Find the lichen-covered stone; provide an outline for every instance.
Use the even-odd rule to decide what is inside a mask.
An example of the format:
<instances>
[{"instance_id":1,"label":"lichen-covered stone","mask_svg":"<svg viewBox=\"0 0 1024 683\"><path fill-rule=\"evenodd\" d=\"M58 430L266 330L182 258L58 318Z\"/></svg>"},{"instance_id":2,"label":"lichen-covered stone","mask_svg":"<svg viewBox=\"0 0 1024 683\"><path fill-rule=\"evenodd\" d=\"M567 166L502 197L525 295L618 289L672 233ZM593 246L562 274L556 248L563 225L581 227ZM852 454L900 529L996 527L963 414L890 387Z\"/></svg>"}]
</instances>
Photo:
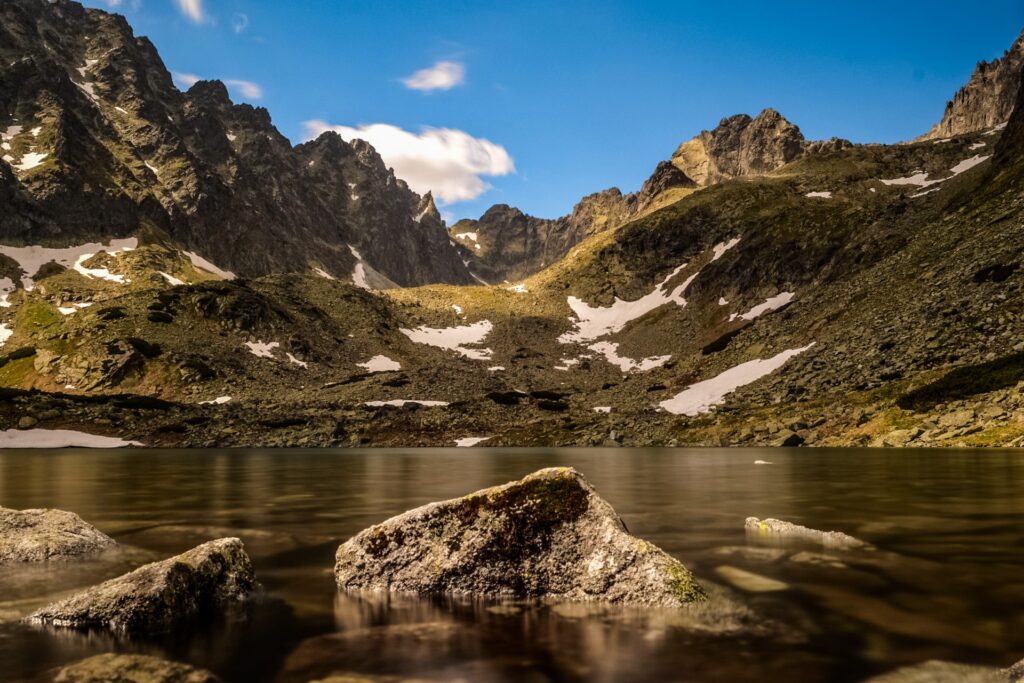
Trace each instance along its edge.
<instances>
[{"instance_id":1,"label":"lichen-covered stone","mask_svg":"<svg viewBox=\"0 0 1024 683\"><path fill-rule=\"evenodd\" d=\"M99 552L114 546L115 542L73 513L55 509L32 509L19 511L0 507L0 564L27 562L41 562L49 560L72 558Z\"/></svg>"},{"instance_id":2,"label":"lichen-covered stone","mask_svg":"<svg viewBox=\"0 0 1024 683\"><path fill-rule=\"evenodd\" d=\"M761 519L750 517L745 520L745 529L748 536L757 540L773 542L804 542L810 544L819 545L831 549L874 549L870 544L841 532L833 531L822 531L771 518Z\"/></svg>"},{"instance_id":3,"label":"lichen-covered stone","mask_svg":"<svg viewBox=\"0 0 1024 683\"><path fill-rule=\"evenodd\" d=\"M221 683L221 679L209 672L180 663L164 660L156 657L139 655L121 655L112 653L95 656L64 667L54 679L55 683Z\"/></svg>"},{"instance_id":4,"label":"lichen-covered stone","mask_svg":"<svg viewBox=\"0 0 1024 683\"><path fill-rule=\"evenodd\" d=\"M601 601L623 604L674 607L705 599L705 594L686 567L654 545L630 535L614 510L576 470L569 468L552 468L539 471L521 480L479 491L461 498L429 504L366 529L342 545L337 552L335 574L339 588L421 593L448 593L492 597L522 597L572 601Z\"/></svg>"},{"instance_id":5,"label":"lichen-covered stone","mask_svg":"<svg viewBox=\"0 0 1024 683\"><path fill-rule=\"evenodd\" d=\"M238 538L226 538L206 543L182 554L163 561L146 565L128 574L111 580L33 613L25 619L31 623L82 629L94 628L127 633L147 633L167 631L182 622L200 615L222 610L249 597L257 588L251 562Z\"/></svg>"}]
</instances>

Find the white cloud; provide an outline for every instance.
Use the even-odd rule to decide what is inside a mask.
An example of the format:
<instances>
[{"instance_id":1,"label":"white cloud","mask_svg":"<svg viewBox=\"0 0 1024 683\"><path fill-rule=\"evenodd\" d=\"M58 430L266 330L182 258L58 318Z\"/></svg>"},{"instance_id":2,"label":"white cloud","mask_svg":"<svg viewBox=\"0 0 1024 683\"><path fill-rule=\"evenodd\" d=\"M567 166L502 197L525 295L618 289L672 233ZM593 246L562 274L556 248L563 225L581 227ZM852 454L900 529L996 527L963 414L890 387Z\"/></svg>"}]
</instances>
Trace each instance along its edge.
<instances>
[{"instance_id":1,"label":"white cloud","mask_svg":"<svg viewBox=\"0 0 1024 683\"><path fill-rule=\"evenodd\" d=\"M260 99L263 94L262 88L259 84L249 81L237 79L227 79L223 82L232 90L237 90L244 98L251 99Z\"/></svg>"},{"instance_id":2,"label":"white cloud","mask_svg":"<svg viewBox=\"0 0 1024 683\"><path fill-rule=\"evenodd\" d=\"M182 13L194 22L199 23L204 21L204 14L202 4L202 0L176 0L177 5Z\"/></svg>"},{"instance_id":3,"label":"white cloud","mask_svg":"<svg viewBox=\"0 0 1024 683\"><path fill-rule=\"evenodd\" d=\"M481 176L502 176L516 171L513 160L504 147L482 138L476 138L463 131L451 129L424 128L417 134L389 124L372 124L355 127L332 125L320 120L311 120L304 123L311 140L326 131L334 131L347 141L362 139L370 143L379 153L387 165L393 168L397 176L407 182L413 190L421 194L430 191L442 202L451 203L475 198L490 188Z\"/></svg>"},{"instance_id":4,"label":"white cloud","mask_svg":"<svg viewBox=\"0 0 1024 683\"><path fill-rule=\"evenodd\" d=\"M244 13L236 13L232 18L232 27L235 33L243 33L249 25L249 17Z\"/></svg>"},{"instance_id":5,"label":"white cloud","mask_svg":"<svg viewBox=\"0 0 1024 683\"><path fill-rule=\"evenodd\" d=\"M431 67L419 70L402 81L408 88L421 91L448 90L463 83L465 79L465 68L462 63L450 61L439 61Z\"/></svg>"},{"instance_id":6,"label":"white cloud","mask_svg":"<svg viewBox=\"0 0 1024 683\"><path fill-rule=\"evenodd\" d=\"M180 72L173 72L172 77L179 89L186 90L196 83L203 79L198 76L193 74Z\"/></svg>"}]
</instances>

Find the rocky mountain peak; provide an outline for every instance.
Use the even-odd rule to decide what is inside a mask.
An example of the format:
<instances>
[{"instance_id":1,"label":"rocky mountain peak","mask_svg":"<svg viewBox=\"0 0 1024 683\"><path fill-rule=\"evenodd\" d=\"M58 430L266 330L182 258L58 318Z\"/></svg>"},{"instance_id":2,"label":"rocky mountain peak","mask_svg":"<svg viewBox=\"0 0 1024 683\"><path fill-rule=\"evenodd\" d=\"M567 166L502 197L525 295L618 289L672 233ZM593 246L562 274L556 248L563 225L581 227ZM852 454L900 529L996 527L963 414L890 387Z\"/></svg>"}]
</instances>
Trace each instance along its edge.
<instances>
[{"instance_id":1,"label":"rocky mountain peak","mask_svg":"<svg viewBox=\"0 0 1024 683\"><path fill-rule=\"evenodd\" d=\"M1014 109L1024 66L1024 31L1003 56L992 61L980 61L968 83L959 90L947 104L942 119L930 131L919 139L925 140L946 138L967 133L985 130L1006 122Z\"/></svg>"},{"instance_id":2,"label":"rocky mountain peak","mask_svg":"<svg viewBox=\"0 0 1024 683\"><path fill-rule=\"evenodd\" d=\"M741 114L723 119L714 130L701 132L697 137L680 145L672 157L672 163L686 176L703 187L730 178L766 173L794 160L803 154L806 142L799 128L773 109L765 109L754 118Z\"/></svg>"}]
</instances>

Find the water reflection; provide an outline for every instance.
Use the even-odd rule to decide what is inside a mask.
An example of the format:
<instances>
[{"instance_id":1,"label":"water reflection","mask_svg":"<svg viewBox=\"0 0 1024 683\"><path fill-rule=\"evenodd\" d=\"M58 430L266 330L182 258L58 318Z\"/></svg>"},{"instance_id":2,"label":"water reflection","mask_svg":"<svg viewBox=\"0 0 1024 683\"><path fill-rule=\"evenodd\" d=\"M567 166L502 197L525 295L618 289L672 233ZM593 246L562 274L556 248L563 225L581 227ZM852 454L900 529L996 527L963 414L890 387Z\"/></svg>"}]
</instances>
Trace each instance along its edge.
<instances>
[{"instance_id":1,"label":"water reflection","mask_svg":"<svg viewBox=\"0 0 1024 683\"><path fill-rule=\"evenodd\" d=\"M16 508L57 507L76 511L125 546L124 555L81 564L0 572L0 680L51 680L54 666L106 650L160 654L214 670L229 681L307 681L347 674L464 681L638 681L861 680L870 674L933 658L1006 666L1024 655L1024 460L1010 452L833 451L491 450L457 450L340 453L291 451L1 453L0 505ZM408 508L504 482L550 465L573 465L583 472L622 515L630 529L683 560L704 583L722 583L714 609L686 614L623 611L591 606L539 605L336 594L331 573L336 545L361 529ZM62 592L118 575L127 569L225 534L243 538L270 598L240 620L229 620L168 638L142 641L26 628L15 620ZM878 546L875 552L846 553L810 547L764 546L747 540L742 524L747 516L774 517L817 528L842 530Z\"/></svg>"}]
</instances>

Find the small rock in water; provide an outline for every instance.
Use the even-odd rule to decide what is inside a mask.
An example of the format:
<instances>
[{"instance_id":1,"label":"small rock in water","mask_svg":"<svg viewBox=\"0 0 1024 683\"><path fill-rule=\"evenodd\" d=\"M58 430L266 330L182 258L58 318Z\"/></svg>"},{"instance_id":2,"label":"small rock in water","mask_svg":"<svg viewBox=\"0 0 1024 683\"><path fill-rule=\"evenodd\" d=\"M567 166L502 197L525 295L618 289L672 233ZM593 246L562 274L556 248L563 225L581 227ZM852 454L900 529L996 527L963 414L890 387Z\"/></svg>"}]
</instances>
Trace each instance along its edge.
<instances>
[{"instance_id":1,"label":"small rock in water","mask_svg":"<svg viewBox=\"0 0 1024 683\"><path fill-rule=\"evenodd\" d=\"M19 562L38 562L76 557L99 552L115 546L115 542L73 513L61 510L45 509L34 509L19 511L0 507L0 565Z\"/></svg>"},{"instance_id":2,"label":"small rock in water","mask_svg":"<svg viewBox=\"0 0 1024 683\"><path fill-rule=\"evenodd\" d=\"M801 541L833 549L873 549L872 545L841 532L831 531L822 531L771 518L761 520L755 517L748 517L745 522L745 529L749 538L761 541L782 542Z\"/></svg>"},{"instance_id":3,"label":"small rock in water","mask_svg":"<svg viewBox=\"0 0 1024 683\"><path fill-rule=\"evenodd\" d=\"M103 654L86 659L67 666L60 670L55 679L55 683L222 683L220 679L208 671L197 669L184 664L173 662L150 656L136 655Z\"/></svg>"},{"instance_id":4,"label":"small rock in water","mask_svg":"<svg viewBox=\"0 0 1024 683\"><path fill-rule=\"evenodd\" d=\"M258 588L250 560L238 538L226 538L206 543L175 557L148 565L39 610L25 619L30 623L84 629L99 628L122 633L151 633L167 631L179 623L201 614L222 610L249 597Z\"/></svg>"},{"instance_id":5,"label":"small rock in water","mask_svg":"<svg viewBox=\"0 0 1024 683\"><path fill-rule=\"evenodd\" d=\"M630 605L678 607L707 597L685 566L654 545L630 535L612 507L573 468L549 468L508 484L483 490L458 499L428 504L366 529L342 545L337 552L335 574L338 588L434 594L444 593L492 597L545 598L564 601L597 601Z\"/></svg>"}]
</instances>

